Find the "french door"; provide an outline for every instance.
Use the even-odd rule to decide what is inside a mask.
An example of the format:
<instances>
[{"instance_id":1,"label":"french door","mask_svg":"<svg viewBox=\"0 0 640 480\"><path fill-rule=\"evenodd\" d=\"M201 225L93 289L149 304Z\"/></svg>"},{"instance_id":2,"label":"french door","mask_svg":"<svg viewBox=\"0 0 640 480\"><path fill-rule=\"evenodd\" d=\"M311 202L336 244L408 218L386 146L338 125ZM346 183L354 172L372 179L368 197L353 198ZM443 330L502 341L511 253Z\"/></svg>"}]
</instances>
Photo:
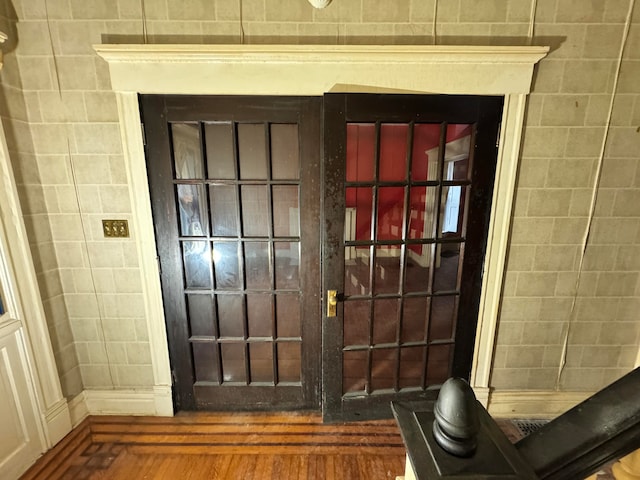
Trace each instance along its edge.
<instances>
[{"instance_id":1,"label":"french door","mask_svg":"<svg viewBox=\"0 0 640 480\"><path fill-rule=\"evenodd\" d=\"M497 140L503 102L501 97L329 94L324 97L324 175L323 288L326 293L323 326L323 417L329 421L390 416L390 400L414 400L432 395L428 392L450 376L469 377L473 351L497 153Z\"/></svg>"},{"instance_id":2,"label":"french door","mask_svg":"<svg viewBox=\"0 0 640 480\"><path fill-rule=\"evenodd\" d=\"M216 410L251 410L319 408L320 339L319 191L320 187L320 98L142 96L147 162L171 360L175 410L211 409Z\"/></svg>"},{"instance_id":3,"label":"french door","mask_svg":"<svg viewBox=\"0 0 640 480\"><path fill-rule=\"evenodd\" d=\"M320 408L327 421L390 416L390 400L422 398L451 375L469 378L496 161L496 144L503 101L501 97L329 94L322 98L141 96L147 160L173 378L175 409L247 410ZM332 290L331 302L321 299Z\"/></svg>"}]
</instances>

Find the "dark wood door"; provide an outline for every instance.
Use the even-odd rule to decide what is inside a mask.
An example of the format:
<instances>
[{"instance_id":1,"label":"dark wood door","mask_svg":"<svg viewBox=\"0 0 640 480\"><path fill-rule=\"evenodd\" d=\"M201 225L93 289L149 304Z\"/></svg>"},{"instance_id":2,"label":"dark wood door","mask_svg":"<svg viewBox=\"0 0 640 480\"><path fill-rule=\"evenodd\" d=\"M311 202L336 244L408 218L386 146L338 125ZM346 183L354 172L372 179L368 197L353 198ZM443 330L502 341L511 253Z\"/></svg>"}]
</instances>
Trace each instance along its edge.
<instances>
[{"instance_id":1,"label":"dark wood door","mask_svg":"<svg viewBox=\"0 0 640 480\"><path fill-rule=\"evenodd\" d=\"M323 413L326 420L348 420L390 416L389 400L420 399L450 376L469 377L472 360L497 153L497 140L503 103L503 97L330 94L324 98L324 184L323 290L338 291L338 308L334 318L323 312Z\"/></svg>"},{"instance_id":2,"label":"dark wood door","mask_svg":"<svg viewBox=\"0 0 640 480\"><path fill-rule=\"evenodd\" d=\"M319 407L320 339L319 201L320 195L320 117L321 99L284 97L211 97L141 96L146 142L147 164L167 326L176 409L255 410Z\"/></svg>"}]
</instances>

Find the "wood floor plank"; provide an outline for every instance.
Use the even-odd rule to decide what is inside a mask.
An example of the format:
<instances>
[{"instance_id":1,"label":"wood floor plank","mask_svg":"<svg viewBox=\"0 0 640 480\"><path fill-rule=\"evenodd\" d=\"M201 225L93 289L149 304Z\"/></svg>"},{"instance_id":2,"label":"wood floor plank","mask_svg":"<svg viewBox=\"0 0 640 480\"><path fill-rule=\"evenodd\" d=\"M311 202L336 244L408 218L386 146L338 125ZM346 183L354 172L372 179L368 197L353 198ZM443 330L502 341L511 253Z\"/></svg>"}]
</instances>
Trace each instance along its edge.
<instances>
[{"instance_id":1,"label":"wood floor plank","mask_svg":"<svg viewBox=\"0 0 640 480\"><path fill-rule=\"evenodd\" d=\"M176 417L91 417L83 423L83 430L77 430L37 463L21 480L152 480L156 479L259 480L347 480L391 478L401 474L404 468L404 446L394 421L383 421L349 424L323 424L318 414L183 414Z\"/></svg>"}]
</instances>

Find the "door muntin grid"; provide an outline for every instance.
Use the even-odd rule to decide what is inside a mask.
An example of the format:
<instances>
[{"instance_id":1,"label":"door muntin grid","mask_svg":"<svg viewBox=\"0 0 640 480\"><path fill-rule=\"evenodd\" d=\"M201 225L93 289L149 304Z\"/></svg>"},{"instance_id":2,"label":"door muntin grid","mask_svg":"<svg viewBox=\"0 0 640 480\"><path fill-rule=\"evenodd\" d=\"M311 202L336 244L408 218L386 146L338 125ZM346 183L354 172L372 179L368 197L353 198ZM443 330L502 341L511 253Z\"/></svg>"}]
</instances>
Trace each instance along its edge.
<instances>
[{"instance_id":1,"label":"door muntin grid","mask_svg":"<svg viewBox=\"0 0 640 480\"><path fill-rule=\"evenodd\" d=\"M189 341L193 358L195 386L236 385L301 385L300 281L300 189L298 134L298 124L219 122L170 123L173 161L173 181L178 217L189 330Z\"/></svg>"},{"instance_id":2,"label":"door muntin grid","mask_svg":"<svg viewBox=\"0 0 640 480\"><path fill-rule=\"evenodd\" d=\"M347 397L424 389L443 382L450 374L455 341L456 322L465 242L466 200L472 187L470 178L474 129L473 124L354 122L347 124L345 203L345 250L343 364L342 394Z\"/></svg>"}]
</instances>

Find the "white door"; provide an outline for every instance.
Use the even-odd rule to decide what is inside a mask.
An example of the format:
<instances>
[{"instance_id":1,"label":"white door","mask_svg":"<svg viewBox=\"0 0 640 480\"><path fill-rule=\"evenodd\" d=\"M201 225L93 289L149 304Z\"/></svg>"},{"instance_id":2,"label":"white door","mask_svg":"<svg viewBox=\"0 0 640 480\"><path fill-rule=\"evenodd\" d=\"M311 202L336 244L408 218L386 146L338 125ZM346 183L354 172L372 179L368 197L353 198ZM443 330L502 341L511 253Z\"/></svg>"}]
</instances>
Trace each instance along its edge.
<instances>
[{"instance_id":1,"label":"white door","mask_svg":"<svg viewBox=\"0 0 640 480\"><path fill-rule=\"evenodd\" d=\"M23 325L16 308L16 294L8 260L6 236L2 222L0 222L0 478L8 480L17 479L35 460L42 453L42 438L33 383L33 379Z\"/></svg>"}]
</instances>

